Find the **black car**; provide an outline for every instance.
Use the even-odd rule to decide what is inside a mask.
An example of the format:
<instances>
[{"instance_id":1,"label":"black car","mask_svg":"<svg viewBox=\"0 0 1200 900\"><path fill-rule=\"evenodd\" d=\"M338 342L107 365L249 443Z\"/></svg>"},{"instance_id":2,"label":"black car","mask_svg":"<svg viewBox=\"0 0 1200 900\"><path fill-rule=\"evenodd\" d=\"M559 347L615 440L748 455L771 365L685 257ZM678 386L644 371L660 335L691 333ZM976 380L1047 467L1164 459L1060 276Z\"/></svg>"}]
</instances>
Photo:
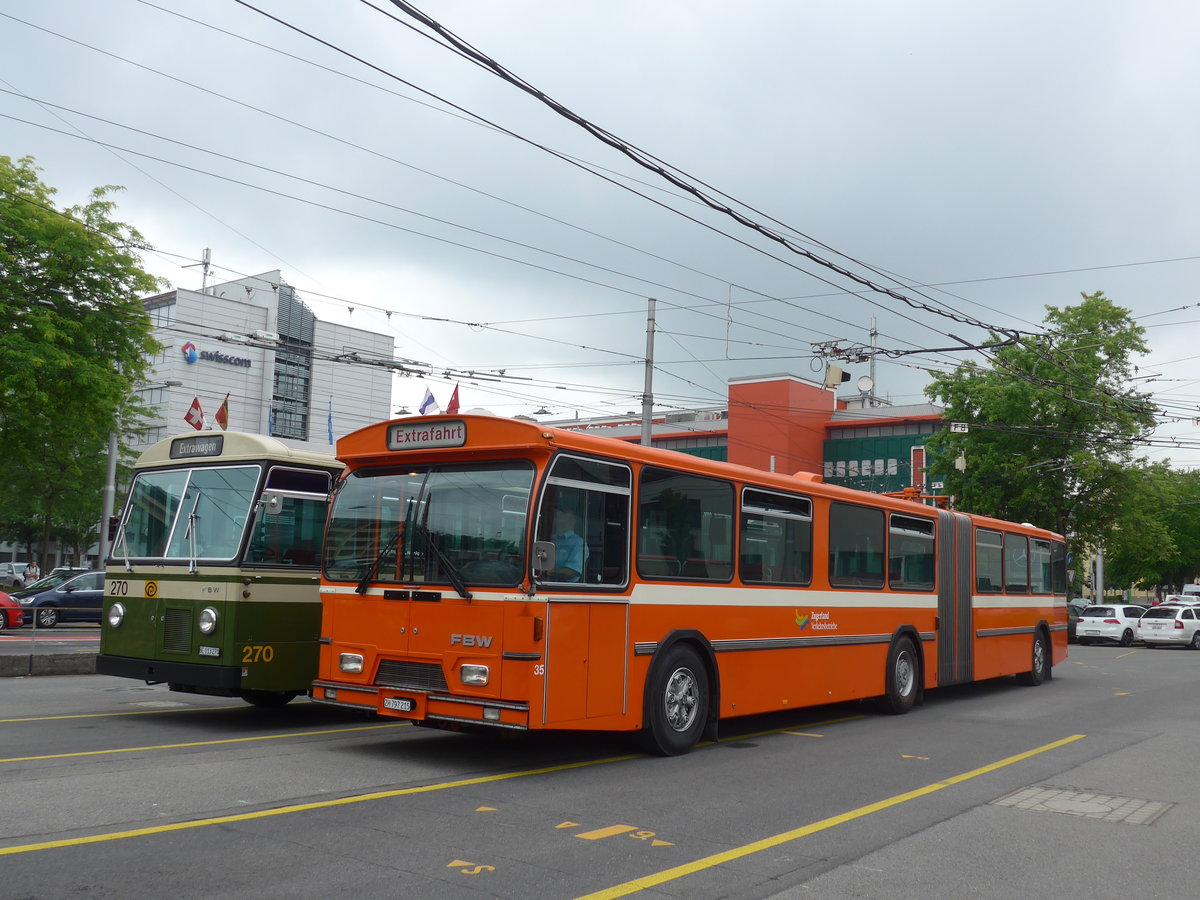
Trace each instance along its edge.
<instances>
[{"instance_id":1,"label":"black car","mask_svg":"<svg viewBox=\"0 0 1200 900\"><path fill-rule=\"evenodd\" d=\"M57 584L43 587L41 583L50 580L52 575L34 584L32 589L14 592L13 596L30 615L35 627L49 628L66 621L99 622L101 615L105 570L94 570L75 575Z\"/></svg>"}]
</instances>

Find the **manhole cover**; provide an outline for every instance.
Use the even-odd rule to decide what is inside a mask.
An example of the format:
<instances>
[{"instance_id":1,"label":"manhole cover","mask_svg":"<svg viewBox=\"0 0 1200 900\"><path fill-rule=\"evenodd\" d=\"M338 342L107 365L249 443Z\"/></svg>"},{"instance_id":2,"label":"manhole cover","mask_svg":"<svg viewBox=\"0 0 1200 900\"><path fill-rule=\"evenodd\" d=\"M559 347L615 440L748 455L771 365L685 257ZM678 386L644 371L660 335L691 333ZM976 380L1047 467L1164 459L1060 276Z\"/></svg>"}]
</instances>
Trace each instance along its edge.
<instances>
[{"instance_id":1,"label":"manhole cover","mask_svg":"<svg viewBox=\"0 0 1200 900\"><path fill-rule=\"evenodd\" d=\"M1109 822L1134 825L1148 825L1176 804L1167 802L1120 797L1096 793L1059 789L1048 787L1026 787L993 801L992 805L1035 811L1063 814Z\"/></svg>"}]
</instances>

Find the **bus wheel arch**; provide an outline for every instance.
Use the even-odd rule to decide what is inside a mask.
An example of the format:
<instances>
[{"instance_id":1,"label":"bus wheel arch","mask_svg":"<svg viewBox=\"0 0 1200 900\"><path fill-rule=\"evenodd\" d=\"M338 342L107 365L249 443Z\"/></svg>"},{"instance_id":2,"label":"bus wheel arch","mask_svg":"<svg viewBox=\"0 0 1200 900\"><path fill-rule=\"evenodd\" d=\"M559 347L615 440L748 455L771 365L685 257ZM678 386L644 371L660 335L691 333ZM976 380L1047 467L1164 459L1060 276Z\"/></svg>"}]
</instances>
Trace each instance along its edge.
<instances>
[{"instance_id":1,"label":"bus wheel arch","mask_svg":"<svg viewBox=\"0 0 1200 900\"><path fill-rule=\"evenodd\" d=\"M644 686L642 739L647 751L660 755L678 755L689 752L701 738L715 740L720 707L718 670L711 645L698 631L685 630L670 633L659 645L651 661Z\"/></svg>"},{"instance_id":2,"label":"bus wheel arch","mask_svg":"<svg viewBox=\"0 0 1200 900\"><path fill-rule=\"evenodd\" d=\"M914 705L923 700L924 665L919 634L912 628L900 628L893 636L888 649L885 666L885 692L879 702L882 711L895 715L901 715L910 711Z\"/></svg>"}]
</instances>

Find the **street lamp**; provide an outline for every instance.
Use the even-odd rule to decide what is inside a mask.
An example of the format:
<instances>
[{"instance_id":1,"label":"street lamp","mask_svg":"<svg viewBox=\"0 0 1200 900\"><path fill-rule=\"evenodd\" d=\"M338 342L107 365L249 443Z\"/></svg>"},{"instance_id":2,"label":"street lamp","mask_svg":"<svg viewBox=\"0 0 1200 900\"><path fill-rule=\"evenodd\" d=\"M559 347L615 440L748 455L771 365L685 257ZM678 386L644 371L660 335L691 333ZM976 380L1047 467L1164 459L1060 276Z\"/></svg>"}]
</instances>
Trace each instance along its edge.
<instances>
[{"instance_id":1,"label":"street lamp","mask_svg":"<svg viewBox=\"0 0 1200 900\"><path fill-rule=\"evenodd\" d=\"M102 510L98 538L98 564L102 567L110 551L109 540L109 525L113 512L115 498L117 461L119 454L119 432L115 427L109 434L106 478L102 496ZM142 387L149 388L163 387L165 388L182 386L183 382L177 379L167 379L159 383L147 384Z\"/></svg>"}]
</instances>

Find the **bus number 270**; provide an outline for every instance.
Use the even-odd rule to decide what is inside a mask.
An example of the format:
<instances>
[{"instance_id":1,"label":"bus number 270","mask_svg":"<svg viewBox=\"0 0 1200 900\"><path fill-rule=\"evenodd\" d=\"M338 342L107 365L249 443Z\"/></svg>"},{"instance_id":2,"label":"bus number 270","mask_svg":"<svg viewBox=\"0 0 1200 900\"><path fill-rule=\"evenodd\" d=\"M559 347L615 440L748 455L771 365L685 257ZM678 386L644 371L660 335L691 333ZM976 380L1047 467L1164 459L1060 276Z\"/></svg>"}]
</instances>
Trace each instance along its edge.
<instances>
[{"instance_id":1,"label":"bus number 270","mask_svg":"<svg viewBox=\"0 0 1200 900\"><path fill-rule=\"evenodd\" d=\"M243 651L242 663L271 662L274 656L274 650L272 646L268 645L244 645Z\"/></svg>"}]
</instances>

